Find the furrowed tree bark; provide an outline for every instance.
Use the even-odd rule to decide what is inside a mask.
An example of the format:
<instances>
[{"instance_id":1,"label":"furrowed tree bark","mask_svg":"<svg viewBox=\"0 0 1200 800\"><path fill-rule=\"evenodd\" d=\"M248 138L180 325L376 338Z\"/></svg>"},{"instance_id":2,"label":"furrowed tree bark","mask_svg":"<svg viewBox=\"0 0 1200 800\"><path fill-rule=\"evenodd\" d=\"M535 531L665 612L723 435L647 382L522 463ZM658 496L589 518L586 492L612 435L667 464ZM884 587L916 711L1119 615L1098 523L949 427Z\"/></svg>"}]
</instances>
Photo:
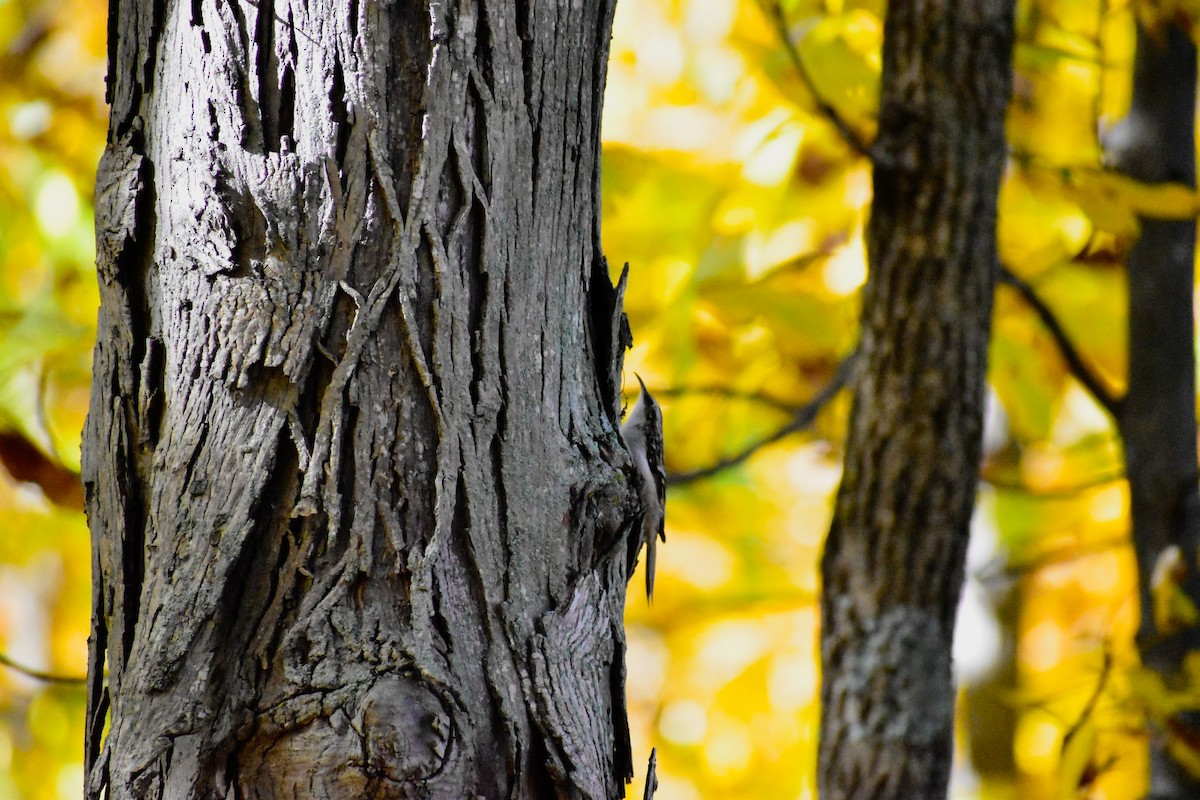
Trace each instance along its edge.
<instances>
[{"instance_id":1,"label":"furrowed tree bark","mask_svg":"<svg viewBox=\"0 0 1200 800\"><path fill-rule=\"evenodd\" d=\"M889 3L885 22L879 136L874 147L874 196L867 236L870 270L863 302L860 354L842 481L823 558L822 641L822 721L818 779L821 798L933 798L945 795L951 763L954 701L950 654L980 457L984 387L993 290L997 272L995 229L997 197L1005 157L1004 116L1009 94L1014 9L1011 0L937 0L927 3Z\"/></svg>"},{"instance_id":2,"label":"furrowed tree bark","mask_svg":"<svg viewBox=\"0 0 1200 800\"><path fill-rule=\"evenodd\" d=\"M1118 421L1125 449L1126 472L1130 487L1133 539L1138 561L1141 608L1138 643L1143 663L1174 689L1195 691L1183 669L1185 656L1200 651L1200 626L1155 611L1154 580L1174 582L1200 608L1200 494L1198 487L1193 293L1193 268L1196 238L1195 221L1142 219L1140 238L1128 255L1129 311L1129 384ZM1153 32L1138 26L1131 112L1107 136L1107 156L1114 166L1142 182L1196 185L1194 125L1197 69L1196 48L1185 31L1169 21ZM1181 750L1200 751L1200 710L1178 713L1166 722L1158 719L1151 744L1151 799L1200 797L1200 780L1185 770L1176 757Z\"/></svg>"},{"instance_id":3,"label":"furrowed tree bark","mask_svg":"<svg viewBox=\"0 0 1200 800\"><path fill-rule=\"evenodd\" d=\"M621 796L632 770L624 705L623 603L630 567L625 538L639 512L635 472L618 435L620 370L629 333L598 242L600 109L614 1L378 3L361 0L113 0L110 5L110 131L97 185L97 250L102 299L83 470L93 541L95 583L86 759L89 798L609 798Z\"/></svg>"}]
</instances>

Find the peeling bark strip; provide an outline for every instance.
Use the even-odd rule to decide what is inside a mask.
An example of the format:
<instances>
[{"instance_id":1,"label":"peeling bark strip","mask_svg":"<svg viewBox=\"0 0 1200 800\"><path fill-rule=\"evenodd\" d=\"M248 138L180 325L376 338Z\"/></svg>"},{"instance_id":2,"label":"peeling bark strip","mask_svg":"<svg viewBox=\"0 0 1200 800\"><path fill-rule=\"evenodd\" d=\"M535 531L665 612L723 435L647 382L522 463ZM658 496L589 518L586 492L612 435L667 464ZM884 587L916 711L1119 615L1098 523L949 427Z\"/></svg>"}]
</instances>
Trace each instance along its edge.
<instances>
[{"instance_id":1,"label":"peeling bark strip","mask_svg":"<svg viewBox=\"0 0 1200 800\"><path fill-rule=\"evenodd\" d=\"M944 798L951 763L954 696L949 652L978 473L987 348L997 261L994 235L998 189L1005 157L1004 114L1009 95L1013 23L1012 0L935 0L926 3L894 2L887 6L878 139L874 146L874 199L867 233L870 271L863 303L859 368L847 445L845 470L823 559L822 710L819 785L821 798Z\"/></svg>"},{"instance_id":2,"label":"peeling bark strip","mask_svg":"<svg viewBox=\"0 0 1200 800\"><path fill-rule=\"evenodd\" d=\"M627 578L625 534L639 513L635 473L617 434L621 361L629 334L600 249L598 223L600 109L614 0L385 3L362 0L113 0L110 4L110 134L97 185L97 250L102 302L83 466L95 561L87 758L89 798L613 798L632 775L624 701L623 607Z\"/></svg>"}]
</instances>

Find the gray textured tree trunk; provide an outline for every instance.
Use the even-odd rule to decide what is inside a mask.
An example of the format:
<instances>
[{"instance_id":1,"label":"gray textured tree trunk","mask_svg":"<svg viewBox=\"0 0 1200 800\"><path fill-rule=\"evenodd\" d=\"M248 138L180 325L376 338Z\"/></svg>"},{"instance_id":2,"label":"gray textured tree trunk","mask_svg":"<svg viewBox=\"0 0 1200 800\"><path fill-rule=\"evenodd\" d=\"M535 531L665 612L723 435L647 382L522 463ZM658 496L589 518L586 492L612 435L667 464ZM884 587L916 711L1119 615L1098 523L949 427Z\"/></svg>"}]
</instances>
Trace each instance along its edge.
<instances>
[{"instance_id":1,"label":"gray textured tree trunk","mask_svg":"<svg viewBox=\"0 0 1200 800\"><path fill-rule=\"evenodd\" d=\"M95 562L86 791L91 798L613 798L631 774L625 711L622 615L629 564L624 534L639 512L634 472L618 435L620 359L629 335L600 249L597 218L600 109L614 0L385 2L362 0L112 0L110 7L110 131L96 186L98 263L102 300L83 467Z\"/></svg>"},{"instance_id":2,"label":"gray textured tree trunk","mask_svg":"<svg viewBox=\"0 0 1200 800\"><path fill-rule=\"evenodd\" d=\"M870 270L863 303L859 365L846 448L845 470L823 559L822 641L823 701L818 787L822 798L937 798L945 795L951 762L954 696L949 656L979 466L987 350L997 262L995 235L997 197L1005 156L1004 118L1009 92L1014 9L1011 0L934 0L928 3L890 2L885 23L879 134L874 148L874 196L867 236Z\"/></svg>"},{"instance_id":3,"label":"gray textured tree trunk","mask_svg":"<svg viewBox=\"0 0 1200 800\"><path fill-rule=\"evenodd\" d=\"M1138 558L1142 609L1138 640L1143 662L1177 689L1188 685L1182 661L1190 652L1200 652L1200 627L1168 619L1156 619L1151 585L1158 567L1159 577L1174 580L1200 607L1200 576L1195 559L1200 545L1200 493L1198 489L1193 293L1193 267L1196 238L1195 221L1142 220L1141 237L1128 256L1129 304L1129 387L1117 420L1125 447L1126 473L1130 484L1134 543ZM1108 156L1115 166L1142 182L1153 183L1172 181L1195 187L1195 122L1197 63L1196 49L1186 32L1169 22L1156 32L1138 31L1131 113L1108 136ZM1186 772L1169 752L1167 745L1200 750L1200 712L1179 713L1152 737L1150 799L1200 797L1200 780Z\"/></svg>"}]
</instances>

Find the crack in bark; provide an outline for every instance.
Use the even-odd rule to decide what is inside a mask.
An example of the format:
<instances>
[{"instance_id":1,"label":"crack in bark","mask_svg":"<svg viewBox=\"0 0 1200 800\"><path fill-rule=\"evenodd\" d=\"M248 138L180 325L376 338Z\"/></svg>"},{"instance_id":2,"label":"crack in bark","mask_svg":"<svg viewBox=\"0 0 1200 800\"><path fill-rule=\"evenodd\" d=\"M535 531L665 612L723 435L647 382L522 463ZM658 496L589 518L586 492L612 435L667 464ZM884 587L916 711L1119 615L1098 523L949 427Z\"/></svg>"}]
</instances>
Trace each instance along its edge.
<instances>
[{"instance_id":1,"label":"crack in bark","mask_svg":"<svg viewBox=\"0 0 1200 800\"><path fill-rule=\"evenodd\" d=\"M258 104L264 141L263 148L265 152L279 152L281 136L280 113L283 102L279 60L275 50L275 15L274 0L258 0L251 5L256 9L253 38L254 59ZM244 45L250 52L250 41L244 36Z\"/></svg>"}]
</instances>

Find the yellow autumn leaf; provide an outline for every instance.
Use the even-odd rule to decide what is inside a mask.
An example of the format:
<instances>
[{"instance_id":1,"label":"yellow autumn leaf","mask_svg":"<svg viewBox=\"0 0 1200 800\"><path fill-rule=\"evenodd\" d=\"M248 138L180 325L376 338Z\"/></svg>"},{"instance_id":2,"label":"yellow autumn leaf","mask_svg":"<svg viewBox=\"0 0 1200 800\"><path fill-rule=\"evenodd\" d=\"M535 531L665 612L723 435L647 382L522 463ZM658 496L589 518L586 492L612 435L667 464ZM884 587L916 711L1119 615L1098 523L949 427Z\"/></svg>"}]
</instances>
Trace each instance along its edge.
<instances>
[{"instance_id":1,"label":"yellow autumn leaf","mask_svg":"<svg viewBox=\"0 0 1200 800\"><path fill-rule=\"evenodd\" d=\"M1132 208L1143 217L1171 220L1193 219L1200 213L1200 194L1179 183L1149 184L1140 183L1126 177L1117 175L1113 176L1118 183L1122 184L1121 191L1127 194Z\"/></svg>"},{"instance_id":2,"label":"yellow autumn leaf","mask_svg":"<svg viewBox=\"0 0 1200 800\"><path fill-rule=\"evenodd\" d=\"M1200 752L1185 740L1178 736L1169 736L1167 742L1167 749L1177 764L1181 766L1192 778L1200 778Z\"/></svg>"},{"instance_id":3,"label":"yellow autumn leaf","mask_svg":"<svg viewBox=\"0 0 1200 800\"><path fill-rule=\"evenodd\" d=\"M1130 683L1135 695L1151 720L1161 724L1165 722L1176 710L1173 696L1160 675L1143 667L1139 667L1130 673L1129 677Z\"/></svg>"},{"instance_id":4,"label":"yellow autumn leaf","mask_svg":"<svg viewBox=\"0 0 1200 800\"><path fill-rule=\"evenodd\" d=\"M1063 797L1071 797L1084 781L1084 776L1093 761L1098 732L1095 722L1090 716L1078 725L1064 741L1061 755L1059 760L1058 773Z\"/></svg>"},{"instance_id":5,"label":"yellow autumn leaf","mask_svg":"<svg viewBox=\"0 0 1200 800\"><path fill-rule=\"evenodd\" d=\"M1200 611L1182 588L1181 584L1188 571L1181 552L1177 546L1172 545L1163 550L1156 561L1151 578L1151 590L1153 605L1153 616L1157 633L1166 637L1200 621Z\"/></svg>"},{"instance_id":6,"label":"yellow autumn leaf","mask_svg":"<svg viewBox=\"0 0 1200 800\"><path fill-rule=\"evenodd\" d=\"M1200 194L1179 183L1145 184L1111 170L1087 170L1077 170L1071 175L1068 184L1070 196L1080 205L1097 226L1121 237L1135 235L1139 228L1137 217L1178 220L1195 218L1200 212Z\"/></svg>"},{"instance_id":7,"label":"yellow autumn leaf","mask_svg":"<svg viewBox=\"0 0 1200 800\"><path fill-rule=\"evenodd\" d=\"M1021 169L1015 172L1002 188L1000 198L997 243L1002 261L1023 278L1029 279L1080 253L1086 245L1093 231L1093 223L1077 203L1066 197L1056 182Z\"/></svg>"},{"instance_id":8,"label":"yellow autumn leaf","mask_svg":"<svg viewBox=\"0 0 1200 800\"><path fill-rule=\"evenodd\" d=\"M854 120L873 120L878 103L878 88L881 65L882 21L870 12L855 8L843 14L823 17L804 36L800 48L800 54L823 100Z\"/></svg>"}]
</instances>

